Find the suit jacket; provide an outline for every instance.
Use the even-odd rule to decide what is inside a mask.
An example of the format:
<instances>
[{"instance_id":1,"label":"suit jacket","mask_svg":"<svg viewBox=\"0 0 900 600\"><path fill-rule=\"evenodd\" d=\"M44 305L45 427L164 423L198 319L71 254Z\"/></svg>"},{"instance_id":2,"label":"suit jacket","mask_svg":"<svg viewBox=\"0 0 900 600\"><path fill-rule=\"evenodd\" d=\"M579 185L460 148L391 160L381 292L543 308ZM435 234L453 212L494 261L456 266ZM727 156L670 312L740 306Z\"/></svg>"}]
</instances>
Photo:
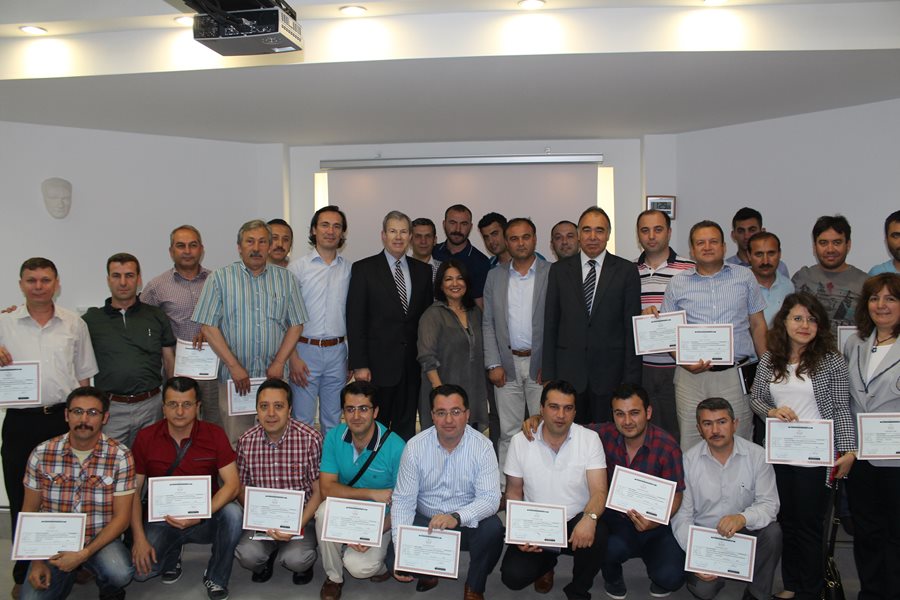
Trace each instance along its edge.
<instances>
[{"instance_id":1,"label":"suit jacket","mask_svg":"<svg viewBox=\"0 0 900 600\"><path fill-rule=\"evenodd\" d=\"M500 364L510 379L515 377L514 359L511 350L508 323L508 309L509 265L500 265L488 273L483 296L484 307L483 330L485 367ZM540 258L536 258L534 288L532 303L532 351L529 376L536 381L542 364L543 348L545 303L550 263Z\"/></svg>"},{"instance_id":2,"label":"suit jacket","mask_svg":"<svg viewBox=\"0 0 900 600\"><path fill-rule=\"evenodd\" d=\"M581 252L552 264L549 272L545 312L542 380L559 379L569 381L580 394L589 386L596 393L610 393L622 382L641 383L641 357L636 356L633 337L632 316L640 315L640 278L633 262L607 253L598 278L592 311L589 316L584 301Z\"/></svg>"},{"instance_id":3,"label":"suit jacket","mask_svg":"<svg viewBox=\"0 0 900 600\"><path fill-rule=\"evenodd\" d=\"M412 368L417 374L419 369L416 358L418 322L423 312L433 302L432 270L429 265L407 257L411 283L411 294L408 313L404 314L392 272L382 251L375 255L355 262L352 266L346 308L349 369L367 368L371 370L373 383L378 386L392 386L398 383L405 369Z\"/></svg>"}]
</instances>

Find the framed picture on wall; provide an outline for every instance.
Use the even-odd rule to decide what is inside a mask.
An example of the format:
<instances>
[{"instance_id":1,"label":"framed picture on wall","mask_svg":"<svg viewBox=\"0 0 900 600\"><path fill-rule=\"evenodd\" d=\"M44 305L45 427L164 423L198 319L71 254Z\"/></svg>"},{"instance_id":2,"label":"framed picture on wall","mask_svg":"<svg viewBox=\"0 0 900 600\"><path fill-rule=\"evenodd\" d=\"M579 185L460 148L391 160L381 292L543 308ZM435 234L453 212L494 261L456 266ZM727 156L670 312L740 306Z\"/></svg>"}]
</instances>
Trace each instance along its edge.
<instances>
[{"instance_id":1,"label":"framed picture on wall","mask_svg":"<svg viewBox=\"0 0 900 600\"><path fill-rule=\"evenodd\" d=\"M673 221L675 218L675 210L676 196L646 196L646 210L655 209L667 214Z\"/></svg>"}]
</instances>

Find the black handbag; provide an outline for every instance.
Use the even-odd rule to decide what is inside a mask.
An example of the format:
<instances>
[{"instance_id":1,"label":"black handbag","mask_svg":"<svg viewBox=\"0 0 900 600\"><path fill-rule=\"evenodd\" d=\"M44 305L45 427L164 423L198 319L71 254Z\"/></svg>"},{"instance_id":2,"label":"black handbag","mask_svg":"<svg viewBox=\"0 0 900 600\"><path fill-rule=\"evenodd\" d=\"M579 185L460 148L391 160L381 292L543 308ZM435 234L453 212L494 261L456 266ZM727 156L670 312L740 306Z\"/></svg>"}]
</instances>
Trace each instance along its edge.
<instances>
[{"instance_id":1,"label":"black handbag","mask_svg":"<svg viewBox=\"0 0 900 600\"><path fill-rule=\"evenodd\" d=\"M838 492L839 480L835 480L832 489L831 516L831 528L828 541L826 546L824 560L825 558L824 582L822 593L822 600L845 600L845 595L839 571L834 556L835 545L837 532L840 522L837 512L837 504L839 496Z\"/></svg>"}]
</instances>

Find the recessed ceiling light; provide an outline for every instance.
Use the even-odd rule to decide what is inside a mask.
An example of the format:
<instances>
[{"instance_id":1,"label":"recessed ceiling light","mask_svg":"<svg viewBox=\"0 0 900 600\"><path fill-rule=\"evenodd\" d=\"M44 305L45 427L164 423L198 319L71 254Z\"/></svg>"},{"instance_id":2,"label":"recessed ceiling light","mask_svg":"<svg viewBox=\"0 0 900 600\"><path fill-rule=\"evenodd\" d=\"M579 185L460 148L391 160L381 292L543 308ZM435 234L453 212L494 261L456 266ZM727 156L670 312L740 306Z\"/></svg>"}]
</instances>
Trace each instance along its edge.
<instances>
[{"instance_id":1,"label":"recessed ceiling light","mask_svg":"<svg viewBox=\"0 0 900 600\"><path fill-rule=\"evenodd\" d=\"M339 9L342 14L346 16L355 17L362 16L366 14L367 10L364 6L354 5L349 5L347 6L343 6Z\"/></svg>"},{"instance_id":2,"label":"recessed ceiling light","mask_svg":"<svg viewBox=\"0 0 900 600\"><path fill-rule=\"evenodd\" d=\"M705 5L708 6L719 6L723 5L728 1L726 0L703 0Z\"/></svg>"},{"instance_id":3,"label":"recessed ceiling light","mask_svg":"<svg viewBox=\"0 0 900 600\"><path fill-rule=\"evenodd\" d=\"M22 32L33 35L42 35L47 33L46 29L41 27L29 25L21 26L19 28Z\"/></svg>"},{"instance_id":4,"label":"recessed ceiling light","mask_svg":"<svg viewBox=\"0 0 900 600\"><path fill-rule=\"evenodd\" d=\"M545 0L519 0L518 5L521 8L527 10L535 10L541 8L546 4Z\"/></svg>"},{"instance_id":5,"label":"recessed ceiling light","mask_svg":"<svg viewBox=\"0 0 900 600\"><path fill-rule=\"evenodd\" d=\"M175 18L174 20L178 25L185 26L192 26L194 19L192 16L183 15Z\"/></svg>"}]
</instances>

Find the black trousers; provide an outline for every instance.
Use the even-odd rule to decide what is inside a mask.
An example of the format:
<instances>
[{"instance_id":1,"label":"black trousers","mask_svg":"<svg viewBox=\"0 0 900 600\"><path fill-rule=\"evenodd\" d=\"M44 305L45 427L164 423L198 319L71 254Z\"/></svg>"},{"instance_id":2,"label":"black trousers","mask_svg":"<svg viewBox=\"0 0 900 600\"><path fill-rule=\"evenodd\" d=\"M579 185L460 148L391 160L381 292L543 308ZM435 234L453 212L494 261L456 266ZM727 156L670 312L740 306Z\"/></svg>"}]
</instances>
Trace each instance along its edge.
<instances>
[{"instance_id":1,"label":"black trousers","mask_svg":"<svg viewBox=\"0 0 900 600\"><path fill-rule=\"evenodd\" d=\"M575 422L581 424L608 422L612 421L612 415L610 402L612 395L612 391L599 392L591 388L589 383L587 388L576 395L576 411Z\"/></svg>"},{"instance_id":2,"label":"black trousers","mask_svg":"<svg viewBox=\"0 0 900 600\"><path fill-rule=\"evenodd\" d=\"M376 384L378 390L376 394L379 406L379 414L377 419L386 426L390 426L394 432L406 441L415 435L416 418L421 379L421 370L417 362L413 364L406 364L399 381L394 386L383 386Z\"/></svg>"}]
</instances>

